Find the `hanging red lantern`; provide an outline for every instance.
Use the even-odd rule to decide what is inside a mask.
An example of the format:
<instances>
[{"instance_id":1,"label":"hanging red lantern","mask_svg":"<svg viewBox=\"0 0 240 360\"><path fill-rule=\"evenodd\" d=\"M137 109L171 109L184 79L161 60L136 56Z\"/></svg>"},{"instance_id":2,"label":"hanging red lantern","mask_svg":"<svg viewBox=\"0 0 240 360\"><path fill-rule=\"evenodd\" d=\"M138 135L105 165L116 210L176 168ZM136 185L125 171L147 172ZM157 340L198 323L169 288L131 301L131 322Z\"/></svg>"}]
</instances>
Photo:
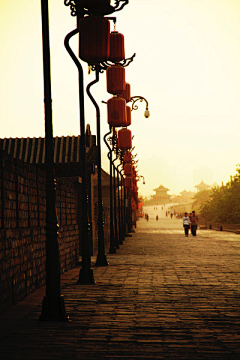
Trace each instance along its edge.
<instances>
[{"instance_id":1,"label":"hanging red lantern","mask_svg":"<svg viewBox=\"0 0 240 360\"><path fill-rule=\"evenodd\" d=\"M124 180L124 186L129 189L129 187L130 189L132 185L132 181L131 177L126 177Z\"/></svg>"},{"instance_id":2,"label":"hanging red lantern","mask_svg":"<svg viewBox=\"0 0 240 360\"><path fill-rule=\"evenodd\" d=\"M131 100L131 87L129 83L126 83L126 85L125 90L119 95L122 97L127 101L125 102L130 102Z\"/></svg>"},{"instance_id":3,"label":"hanging red lantern","mask_svg":"<svg viewBox=\"0 0 240 360\"><path fill-rule=\"evenodd\" d=\"M132 165L130 164L125 164L124 167L124 174L127 175L132 175Z\"/></svg>"},{"instance_id":4,"label":"hanging red lantern","mask_svg":"<svg viewBox=\"0 0 240 360\"><path fill-rule=\"evenodd\" d=\"M122 66L118 64L117 64L107 68L106 74L107 84L107 92L111 94L116 95L120 94L124 91L126 87L125 78L125 68Z\"/></svg>"},{"instance_id":5,"label":"hanging red lantern","mask_svg":"<svg viewBox=\"0 0 240 360\"><path fill-rule=\"evenodd\" d=\"M86 8L92 10L94 10L103 9L110 6L110 0L80 0L81 6L81 7Z\"/></svg>"},{"instance_id":6,"label":"hanging red lantern","mask_svg":"<svg viewBox=\"0 0 240 360\"><path fill-rule=\"evenodd\" d=\"M136 204L134 199L132 197L131 206L132 210L135 210L136 208Z\"/></svg>"},{"instance_id":7,"label":"hanging red lantern","mask_svg":"<svg viewBox=\"0 0 240 360\"><path fill-rule=\"evenodd\" d=\"M132 156L131 152L128 151L124 153L124 162L127 163L132 163Z\"/></svg>"},{"instance_id":8,"label":"hanging red lantern","mask_svg":"<svg viewBox=\"0 0 240 360\"><path fill-rule=\"evenodd\" d=\"M108 123L110 126L117 127L125 126L127 121L126 112L126 102L123 98L117 97L113 97L107 101L107 107Z\"/></svg>"},{"instance_id":9,"label":"hanging red lantern","mask_svg":"<svg viewBox=\"0 0 240 360\"><path fill-rule=\"evenodd\" d=\"M110 51L109 60L113 62L118 62L124 59L125 59L124 37L122 34L117 32L118 31L114 31L110 33Z\"/></svg>"},{"instance_id":10,"label":"hanging red lantern","mask_svg":"<svg viewBox=\"0 0 240 360\"><path fill-rule=\"evenodd\" d=\"M101 16L87 16L79 19L79 56L81 59L89 64L94 64L102 62L107 61L109 57L110 47L110 22L105 18Z\"/></svg>"},{"instance_id":11,"label":"hanging red lantern","mask_svg":"<svg viewBox=\"0 0 240 360\"><path fill-rule=\"evenodd\" d=\"M131 107L130 106L126 106L127 114L127 122L126 126L132 125L131 124Z\"/></svg>"},{"instance_id":12,"label":"hanging red lantern","mask_svg":"<svg viewBox=\"0 0 240 360\"><path fill-rule=\"evenodd\" d=\"M136 178L136 172L134 167L133 166L132 173L132 182L133 186L136 186L137 183Z\"/></svg>"},{"instance_id":13,"label":"hanging red lantern","mask_svg":"<svg viewBox=\"0 0 240 360\"><path fill-rule=\"evenodd\" d=\"M118 147L122 150L128 150L132 148L132 136L131 131L126 128L123 128L118 131Z\"/></svg>"}]
</instances>

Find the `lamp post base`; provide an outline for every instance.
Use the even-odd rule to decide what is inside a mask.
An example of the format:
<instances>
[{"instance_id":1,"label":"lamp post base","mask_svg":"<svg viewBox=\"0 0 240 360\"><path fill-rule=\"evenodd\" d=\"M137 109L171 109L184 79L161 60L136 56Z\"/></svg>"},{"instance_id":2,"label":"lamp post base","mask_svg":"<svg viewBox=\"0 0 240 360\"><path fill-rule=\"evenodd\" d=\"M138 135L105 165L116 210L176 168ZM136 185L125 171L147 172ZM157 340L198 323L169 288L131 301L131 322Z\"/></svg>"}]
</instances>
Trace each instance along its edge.
<instances>
[{"instance_id":1,"label":"lamp post base","mask_svg":"<svg viewBox=\"0 0 240 360\"><path fill-rule=\"evenodd\" d=\"M114 247L110 247L109 249L109 253L112 254L116 254L116 248Z\"/></svg>"},{"instance_id":2,"label":"lamp post base","mask_svg":"<svg viewBox=\"0 0 240 360\"><path fill-rule=\"evenodd\" d=\"M65 310L65 305L63 296L45 296L42 303L42 313L39 319L41 321L68 321L69 317L66 313Z\"/></svg>"},{"instance_id":3,"label":"lamp post base","mask_svg":"<svg viewBox=\"0 0 240 360\"><path fill-rule=\"evenodd\" d=\"M108 266L107 258L105 254L103 255L97 255L97 258L95 266Z\"/></svg>"},{"instance_id":4,"label":"lamp post base","mask_svg":"<svg viewBox=\"0 0 240 360\"><path fill-rule=\"evenodd\" d=\"M76 284L87 285L95 284L95 282L93 274L93 270L90 268L91 269L86 269L82 268L80 271L79 278Z\"/></svg>"}]
</instances>

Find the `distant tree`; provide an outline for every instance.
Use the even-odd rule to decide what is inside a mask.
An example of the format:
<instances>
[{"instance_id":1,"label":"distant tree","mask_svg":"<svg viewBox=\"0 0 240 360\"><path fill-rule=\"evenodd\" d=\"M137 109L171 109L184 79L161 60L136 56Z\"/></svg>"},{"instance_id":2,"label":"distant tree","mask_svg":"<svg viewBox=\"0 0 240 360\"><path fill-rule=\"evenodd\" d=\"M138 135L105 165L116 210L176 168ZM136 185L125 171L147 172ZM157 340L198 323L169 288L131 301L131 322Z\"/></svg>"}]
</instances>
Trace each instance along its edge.
<instances>
[{"instance_id":1,"label":"distant tree","mask_svg":"<svg viewBox=\"0 0 240 360\"><path fill-rule=\"evenodd\" d=\"M219 187L216 187L213 189L209 199L202 206L200 212L203 217L207 220L218 222L227 223L240 223L240 167L238 164L236 171L237 172L226 185L223 185Z\"/></svg>"},{"instance_id":2,"label":"distant tree","mask_svg":"<svg viewBox=\"0 0 240 360\"><path fill-rule=\"evenodd\" d=\"M194 200L192 204L192 209L196 211L197 212L199 212L201 208L210 198L212 191L212 189L208 190L205 190L197 192L194 196L193 200Z\"/></svg>"}]
</instances>

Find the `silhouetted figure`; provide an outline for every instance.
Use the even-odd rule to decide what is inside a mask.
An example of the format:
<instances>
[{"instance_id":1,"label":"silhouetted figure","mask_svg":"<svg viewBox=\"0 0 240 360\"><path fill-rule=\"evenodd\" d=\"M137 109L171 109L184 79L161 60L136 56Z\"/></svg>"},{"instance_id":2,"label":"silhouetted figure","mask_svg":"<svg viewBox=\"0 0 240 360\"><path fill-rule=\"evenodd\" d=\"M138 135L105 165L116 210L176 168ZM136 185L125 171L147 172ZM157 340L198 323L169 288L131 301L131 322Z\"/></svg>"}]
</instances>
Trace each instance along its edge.
<instances>
[{"instance_id":1,"label":"silhouetted figure","mask_svg":"<svg viewBox=\"0 0 240 360\"><path fill-rule=\"evenodd\" d=\"M196 216L195 211L192 211L192 213L190 217L191 227L191 232L193 236L196 236L197 226L198 221L198 217Z\"/></svg>"},{"instance_id":2,"label":"silhouetted figure","mask_svg":"<svg viewBox=\"0 0 240 360\"><path fill-rule=\"evenodd\" d=\"M187 212L186 211L183 217L183 225L185 233L185 236L188 237L188 235L190 227L190 219Z\"/></svg>"},{"instance_id":3,"label":"silhouetted figure","mask_svg":"<svg viewBox=\"0 0 240 360\"><path fill-rule=\"evenodd\" d=\"M173 216L173 212L171 212L171 220Z\"/></svg>"},{"instance_id":4,"label":"silhouetted figure","mask_svg":"<svg viewBox=\"0 0 240 360\"><path fill-rule=\"evenodd\" d=\"M158 222L158 215L156 215L156 219Z\"/></svg>"}]
</instances>

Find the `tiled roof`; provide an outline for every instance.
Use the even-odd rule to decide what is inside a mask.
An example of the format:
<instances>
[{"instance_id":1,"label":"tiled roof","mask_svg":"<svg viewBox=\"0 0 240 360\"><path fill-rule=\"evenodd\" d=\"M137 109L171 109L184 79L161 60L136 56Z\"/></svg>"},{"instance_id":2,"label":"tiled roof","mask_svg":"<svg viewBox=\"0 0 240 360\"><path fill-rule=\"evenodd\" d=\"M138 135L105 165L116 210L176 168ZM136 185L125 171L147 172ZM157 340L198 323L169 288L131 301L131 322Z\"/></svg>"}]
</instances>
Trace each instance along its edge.
<instances>
[{"instance_id":1,"label":"tiled roof","mask_svg":"<svg viewBox=\"0 0 240 360\"><path fill-rule=\"evenodd\" d=\"M0 139L0 143L3 151L4 149L8 154L25 162L35 164L45 164L45 138L31 138L27 138L8 138ZM54 163L58 164L69 163L80 163L80 136L53 137ZM96 144L96 138L97 137L90 135L86 142L87 142L86 154L92 146Z\"/></svg>"},{"instance_id":2,"label":"tiled roof","mask_svg":"<svg viewBox=\"0 0 240 360\"><path fill-rule=\"evenodd\" d=\"M165 187L161 185L157 188L152 190L155 191L169 191L169 189L165 188Z\"/></svg>"},{"instance_id":3,"label":"tiled roof","mask_svg":"<svg viewBox=\"0 0 240 360\"><path fill-rule=\"evenodd\" d=\"M201 183L200 183L197 185L193 187L200 188L210 188L210 185L205 184L202 179Z\"/></svg>"}]
</instances>

